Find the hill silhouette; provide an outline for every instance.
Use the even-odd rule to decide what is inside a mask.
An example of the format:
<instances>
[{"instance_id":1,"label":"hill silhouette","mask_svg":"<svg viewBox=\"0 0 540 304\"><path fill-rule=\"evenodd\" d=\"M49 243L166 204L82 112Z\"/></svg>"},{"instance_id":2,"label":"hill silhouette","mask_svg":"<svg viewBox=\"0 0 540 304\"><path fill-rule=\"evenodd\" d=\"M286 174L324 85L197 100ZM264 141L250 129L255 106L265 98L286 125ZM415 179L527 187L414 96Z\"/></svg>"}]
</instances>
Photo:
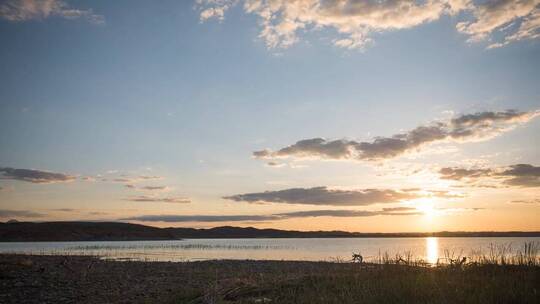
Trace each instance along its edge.
<instances>
[{"instance_id":1,"label":"hill silhouette","mask_svg":"<svg viewBox=\"0 0 540 304\"><path fill-rule=\"evenodd\" d=\"M172 240L186 238L320 238L336 238L359 237L365 238L398 237L426 237L430 236L445 237L540 237L540 232L522 232L518 231L504 232L463 232L403 233L368 233L337 231L301 231L270 229L261 229L250 227L239 227L225 226L205 229L185 228L160 228L136 224L117 222L69 222L16 222L0 223L0 241L4 242L25 241L117 241L140 240Z\"/></svg>"}]
</instances>

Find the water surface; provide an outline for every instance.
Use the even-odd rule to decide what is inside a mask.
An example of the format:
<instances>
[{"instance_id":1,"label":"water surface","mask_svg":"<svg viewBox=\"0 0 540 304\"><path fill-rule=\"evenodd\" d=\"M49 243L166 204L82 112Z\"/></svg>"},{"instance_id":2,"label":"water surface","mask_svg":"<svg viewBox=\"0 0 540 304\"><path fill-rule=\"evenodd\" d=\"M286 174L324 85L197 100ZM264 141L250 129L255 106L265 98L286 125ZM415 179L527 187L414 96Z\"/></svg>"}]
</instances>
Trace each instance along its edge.
<instances>
[{"instance_id":1,"label":"water surface","mask_svg":"<svg viewBox=\"0 0 540 304\"><path fill-rule=\"evenodd\" d=\"M253 239L193 239L162 241L114 241L90 242L0 242L0 253L53 254L93 255L111 259L126 259L152 261L189 261L215 259L291 260L320 261L341 261L350 260L352 252L362 254L366 261L376 261L386 253L393 258L396 254L409 255L416 260L423 260L430 263L444 262L448 256L456 256L488 255L492 249L499 250L504 247L504 254L511 255L523 249L523 245L528 241L540 245L540 237L515 238L509 237L486 238L476 237L461 238L457 237L428 237L426 238L308 238L271 239L267 238Z\"/></svg>"}]
</instances>

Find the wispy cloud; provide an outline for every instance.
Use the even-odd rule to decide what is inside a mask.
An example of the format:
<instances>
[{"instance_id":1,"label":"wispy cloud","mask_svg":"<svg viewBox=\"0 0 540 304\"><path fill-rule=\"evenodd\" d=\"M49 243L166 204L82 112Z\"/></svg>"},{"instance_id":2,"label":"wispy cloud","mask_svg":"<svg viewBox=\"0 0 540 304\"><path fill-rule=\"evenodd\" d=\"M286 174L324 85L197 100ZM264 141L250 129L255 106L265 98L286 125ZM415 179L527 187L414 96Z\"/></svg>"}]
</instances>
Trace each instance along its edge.
<instances>
[{"instance_id":1,"label":"wispy cloud","mask_svg":"<svg viewBox=\"0 0 540 304\"><path fill-rule=\"evenodd\" d=\"M59 208L57 209L51 209L51 211L67 212L78 212L78 210L70 208Z\"/></svg>"},{"instance_id":2,"label":"wispy cloud","mask_svg":"<svg viewBox=\"0 0 540 304\"><path fill-rule=\"evenodd\" d=\"M98 179L103 182L122 183L133 184L142 182L147 181L155 180L159 180L163 179L163 177L157 176L135 175L133 176L125 174L122 174L122 175L114 177L103 177Z\"/></svg>"},{"instance_id":3,"label":"wispy cloud","mask_svg":"<svg viewBox=\"0 0 540 304\"><path fill-rule=\"evenodd\" d=\"M529 164L516 164L507 167L491 168L471 168L449 167L440 169L439 173L441 179L460 181L470 186L484 186L486 185L494 187L514 186L519 187L540 187L540 167Z\"/></svg>"},{"instance_id":4,"label":"wispy cloud","mask_svg":"<svg viewBox=\"0 0 540 304\"><path fill-rule=\"evenodd\" d=\"M380 210L314 210L280 213L264 215L143 215L130 217L119 219L125 221L162 222L267 222L291 219L300 218L325 217L350 218L382 216L416 216L426 214L422 211L411 207L394 207L392 208L384 208ZM434 211L440 213L449 213L475 211L484 210L481 208L439 208Z\"/></svg>"},{"instance_id":5,"label":"wispy cloud","mask_svg":"<svg viewBox=\"0 0 540 304\"><path fill-rule=\"evenodd\" d=\"M321 138L304 139L284 148L274 151L267 149L253 152L253 157L261 159L290 158L302 158L340 160L351 160L374 161L389 159L408 153L417 152L426 145L445 141L460 142L469 142L486 140L513 129L517 125L525 123L540 115L540 111L520 112L513 110L498 112L481 112L473 114L462 115L446 121L436 121L427 125L422 125L410 131L387 137L376 137L372 142L361 142L345 139L329 140Z\"/></svg>"},{"instance_id":6,"label":"wispy cloud","mask_svg":"<svg viewBox=\"0 0 540 304\"><path fill-rule=\"evenodd\" d=\"M44 217L45 215L33 211L25 210L12 210L0 209L0 218L18 217L31 218L37 218Z\"/></svg>"},{"instance_id":7,"label":"wispy cloud","mask_svg":"<svg viewBox=\"0 0 540 304\"><path fill-rule=\"evenodd\" d=\"M277 218L271 215L267 216L261 215L141 215L143 216L138 216L123 218L119 220L128 221L134 221L157 222L233 222L256 221L263 221L274 220Z\"/></svg>"},{"instance_id":8,"label":"wispy cloud","mask_svg":"<svg viewBox=\"0 0 540 304\"><path fill-rule=\"evenodd\" d=\"M223 197L225 199L239 202L258 203L275 203L292 204L315 205L352 206L362 206L380 203L394 203L429 196L441 196L450 194L444 191L431 192L421 191L418 189L403 189L399 190L385 189L373 189L351 190L330 189L326 187L322 186L321 187L305 188L293 188L283 190L241 194Z\"/></svg>"},{"instance_id":9,"label":"wispy cloud","mask_svg":"<svg viewBox=\"0 0 540 304\"><path fill-rule=\"evenodd\" d=\"M132 221L165 222L253 222L263 222L298 218L321 217L368 217L385 215L392 216L406 216L421 215L421 212L413 208L407 208L400 210L380 210L376 211L358 210L316 210L281 213L266 215L146 215L123 218L119 220Z\"/></svg>"},{"instance_id":10,"label":"wispy cloud","mask_svg":"<svg viewBox=\"0 0 540 304\"><path fill-rule=\"evenodd\" d=\"M159 192L166 192L171 190L171 188L167 186L142 186L138 187L135 185L131 184L127 184L123 187L140 191Z\"/></svg>"},{"instance_id":11,"label":"wispy cloud","mask_svg":"<svg viewBox=\"0 0 540 304\"><path fill-rule=\"evenodd\" d=\"M267 167L278 168L284 167L286 165L283 163L276 162L272 161L270 161L266 163L266 165Z\"/></svg>"},{"instance_id":12,"label":"wispy cloud","mask_svg":"<svg viewBox=\"0 0 540 304\"><path fill-rule=\"evenodd\" d=\"M503 46L516 41L528 39L535 39L540 37L540 3L536 0L499 0L495 1L487 1L472 7L472 12L474 16L473 20L458 23L456 27L459 31L470 36L469 41L474 42L490 40L493 32L498 31L502 33L504 37L501 41L491 43L487 48L494 48ZM510 32L511 27L517 27L516 31Z\"/></svg>"},{"instance_id":13,"label":"wispy cloud","mask_svg":"<svg viewBox=\"0 0 540 304\"><path fill-rule=\"evenodd\" d=\"M45 171L30 169L19 169L4 167L0 169L0 179L5 179L16 180L34 183L43 184L55 183L68 182L74 181L76 177L68 174Z\"/></svg>"},{"instance_id":14,"label":"wispy cloud","mask_svg":"<svg viewBox=\"0 0 540 304\"><path fill-rule=\"evenodd\" d=\"M370 1L343 0L337 1L311 0L197 0L197 6L200 12L200 20L204 22L210 19L216 19L223 21L227 10L241 3L245 13L257 15L261 29L259 35L268 48L286 48L296 43L299 39L299 32L312 30L329 29L336 31L336 36L332 41L335 46L350 49L361 49L372 42L373 34L412 28L441 19L444 16L455 16L462 12L469 13L463 16L468 20L457 23L456 30L470 36L470 41L482 41L490 39L492 33L514 23L521 24L515 32L503 31L505 36L502 42L492 43L490 47L505 45L513 41L538 38L539 17L537 0L511 0L483 1L461 0L395 1Z\"/></svg>"},{"instance_id":15,"label":"wispy cloud","mask_svg":"<svg viewBox=\"0 0 540 304\"><path fill-rule=\"evenodd\" d=\"M393 216L405 216L420 215L423 213L413 208L408 208L405 207L401 208L386 208L382 210L371 211L363 210L324 210L302 211L282 213L276 215L282 219L296 218L315 217L366 217L386 215Z\"/></svg>"},{"instance_id":16,"label":"wispy cloud","mask_svg":"<svg viewBox=\"0 0 540 304\"><path fill-rule=\"evenodd\" d=\"M513 200L508 203L519 204L540 204L540 199L531 199L529 200Z\"/></svg>"},{"instance_id":17,"label":"wispy cloud","mask_svg":"<svg viewBox=\"0 0 540 304\"><path fill-rule=\"evenodd\" d=\"M59 0L7 0L0 4L0 17L7 20L17 22L32 20L42 20L54 16L69 19L76 19L83 18L94 24L102 24L106 22L104 16L94 13L92 9L78 9L70 7L65 1Z\"/></svg>"},{"instance_id":18,"label":"wispy cloud","mask_svg":"<svg viewBox=\"0 0 540 304\"><path fill-rule=\"evenodd\" d=\"M167 186L143 186L139 189L150 191L165 191L169 189Z\"/></svg>"},{"instance_id":19,"label":"wispy cloud","mask_svg":"<svg viewBox=\"0 0 540 304\"><path fill-rule=\"evenodd\" d=\"M88 212L89 215L100 216L107 215L110 213L98 211L91 211L93 212Z\"/></svg>"},{"instance_id":20,"label":"wispy cloud","mask_svg":"<svg viewBox=\"0 0 540 304\"><path fill-rule=\"evenodd\" d=\"M138 196L134 196L126 198L125 200L129 201L138 202L156 202L175 203L189 203L191 202L189 198L181 197L163 197L149 196L142 195Z\"/></svg>"},{"instance_id":21,"label":"wispy cloud","mask_svg":"<svg viewBox=\"0 0 540 304\"><path fill-rule=\"evenodd\" d=\"M449 214L467 212L471 212L485 210L485 208L480 208L477 207L473 208L435 208L434 210L436 213Z\"/></svg>"},{"instance_id":22,"label":"wispy cloud","mask_svg":"<svg viewBox=\"0 0 540 304\"><path fill-rule=\"evenodd\" d=\"M466 169L468 168L451 167L441 168L439 172L441 179L452 180L474 179L492 175L493 173L492 169L488 168L483 169L481 168L474 168Z\"/></svg>"}]
</instances>

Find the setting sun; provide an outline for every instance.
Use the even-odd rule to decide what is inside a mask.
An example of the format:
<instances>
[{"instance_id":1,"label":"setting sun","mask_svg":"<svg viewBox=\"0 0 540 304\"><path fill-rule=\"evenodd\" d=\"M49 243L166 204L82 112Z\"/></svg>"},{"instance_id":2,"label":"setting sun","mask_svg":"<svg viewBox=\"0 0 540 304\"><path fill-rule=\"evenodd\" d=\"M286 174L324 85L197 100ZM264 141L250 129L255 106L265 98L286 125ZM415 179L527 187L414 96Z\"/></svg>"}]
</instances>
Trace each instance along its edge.
<instances>
[{"instance_id":1,"label":"setting sun","mask_svg":"<svg viewBox=\"0 0 540 304\"><path fill-rule=\"evenodd\" d=\"M420 211L427 217L431 219L432 218L436 215L437 212L433 205L432 201L427 200L427 201L420 202L419 204L416 208Z\"/></svg>"}]
</instances>

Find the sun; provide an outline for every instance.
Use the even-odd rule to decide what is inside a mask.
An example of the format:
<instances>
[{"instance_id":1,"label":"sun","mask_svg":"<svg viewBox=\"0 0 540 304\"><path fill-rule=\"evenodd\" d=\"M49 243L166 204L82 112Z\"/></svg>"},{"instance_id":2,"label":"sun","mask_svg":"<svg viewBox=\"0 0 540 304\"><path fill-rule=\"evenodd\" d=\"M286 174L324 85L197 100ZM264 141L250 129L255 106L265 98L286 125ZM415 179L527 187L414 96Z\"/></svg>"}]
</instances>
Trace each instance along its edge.
<instances>
[{"instance_id":1,"label":"sun","mask_svg":"<svg viewBox=\"0 0 540 304\"><path fill-rule=\"evenodd\" d=\"M419 201L417 207L416 205L416 209L423 213L427 218L433 218L436 214L437 212L433 205L433 202L430 200L421 200L422 201Z\"/></svg>"}]
</instances>

